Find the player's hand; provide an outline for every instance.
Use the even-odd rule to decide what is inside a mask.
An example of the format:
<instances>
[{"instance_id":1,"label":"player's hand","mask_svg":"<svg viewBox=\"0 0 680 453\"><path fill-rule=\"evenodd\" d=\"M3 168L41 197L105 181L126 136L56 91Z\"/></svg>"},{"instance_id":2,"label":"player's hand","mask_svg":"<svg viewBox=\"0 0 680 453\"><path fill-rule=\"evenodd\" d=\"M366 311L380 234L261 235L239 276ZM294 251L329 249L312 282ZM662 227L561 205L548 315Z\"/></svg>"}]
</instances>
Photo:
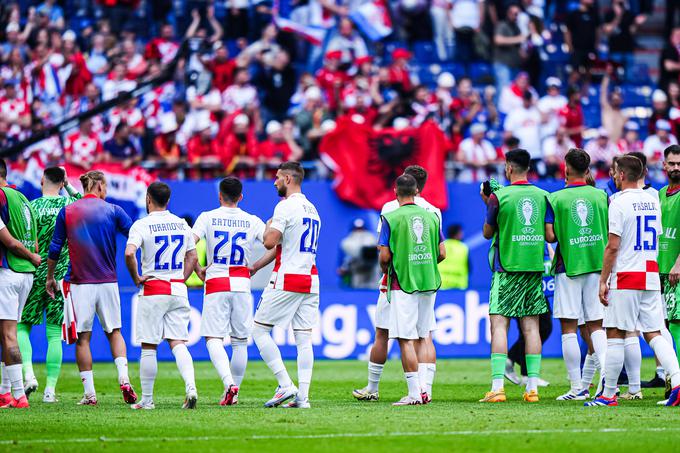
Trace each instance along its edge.
<instances>
[{"instance_id":1,"label":"player's hand","mask_svg":"<svg viewBox=\"0 0 680 453\"><path fill-rule=\"evenodd\" d=\"M250 276L252 277L253 276L260 270L254 267L249 267Z\"/></svg>"},{"instance_id":2,"label":"player's hand","mask_svg":"<svg viewBox=\"0 0 680 453\"><path fill-rule=\"evenodd\" d=\"M205 282L206 278L206 269L208 268L201 267L199 266L197 270L196 268L196 273L200 280L204 282Z\"/></svg>"},{"instance_id":3,"label":"player's hand","mask_svg":"<svg viewBox=\"0 0 680 453\"><path fill-rule=\"evenodd\" d=\"M42 260L41 256L39 254L33 253L31 257L30 261L33 265L37 267L41 265Z\"/></svg>"},{"instance_id":4,"label":"player's hand","mask_svg":"<svg viewBox=\"0 0 680 453\"><path fill-rule=\"evenodd\" d=\"M608 306L609 304L608 299L609 291L609 287L607 283L608 282L602 282L601 280L599 287L599 295L600 301L604 306Z\"/></svg>"},{"instance_id":5,"label":"player's hand","mask_svg":"<svg viewBox=\"0 0 680 453\"><path fill-rule=\"evenodd\" d=\"M143 284L151 278L143 275L138 277L136 282L135 283L136 286L139 286Z\"/></svg>"},{"instance_id":6,"label":"player's hand","mask_svg":"<svg viewBox=\"0 0 680 453\"><path fill-rule=\"evenodd\" d=\"M59 291L59 289L57 281L52 277L53 278L48 278L46 282L46 291L49 296L54 300L55 296Z\"/></svg>"},{"instance_id":7,"label":"player's hand","mask_svg":"<svg viewBox=\"0 0 680 453\"><path fill-rule=\"evenodd\" d=\"M669 273L669 279L670 283L672 286L676 286L680 280L680 267L679 263L676 263L672 268Z\"/></svg>"},{"instance_id":8,"label":"player's hand","mask_svg":"<svg viewBox=\"0 0 680 453\"><path fill-rule=\"evenodd\" d=\"M485 204L488 204L488 201L489 197L485 195L483 188L483 184L481 188L480 186L480 195L482 199Z\"/></svg>"}]
</instances>

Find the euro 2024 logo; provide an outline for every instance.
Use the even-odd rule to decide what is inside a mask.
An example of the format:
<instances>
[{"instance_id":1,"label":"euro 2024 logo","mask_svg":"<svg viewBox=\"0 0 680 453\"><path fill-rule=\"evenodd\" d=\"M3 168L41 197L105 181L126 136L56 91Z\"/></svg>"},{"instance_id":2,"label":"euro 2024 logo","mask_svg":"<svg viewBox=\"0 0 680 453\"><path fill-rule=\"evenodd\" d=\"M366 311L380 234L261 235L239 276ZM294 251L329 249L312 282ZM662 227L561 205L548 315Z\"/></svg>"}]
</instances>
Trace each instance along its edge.
<instances>
[{"instance_id":1,"label":"euro 2024 logo","mask_svg":"<svg viewBox=\"0 0 680 453\"><path fill-rule=\"evenodd\" d=\"M411 232L412 238L416 244L414 248L414 252L418 253L422 253L427 251L427 247L423 244L429 239L429 232L425 227L424 219L420 216L415 216L410 219L411 225Z\"/></svg>"},{"instance_id":2,"label":"euro 2024 logo","mask_svg":"<svg viewBox=\"0 0 680 453\"><path fill-rule=\"evenodd\" d=\"M518 219L523 226L522 231L525 234L533 234L535 230L534 226L538 219L538 207L536 202L533 198L525 197L520 200L517 205L517 215Z\"/></svg>"},{"instance_id":3,"label":"euro 2024 logo","mask_svg":"<svg viewBox=\"0 0 680 453\"><path fill-rule=\"evenodd\" d=\"M592 234L592 229L588 227L592 224L594 211L591 203L589 200L580 198L573 201L571 207L571 213L572 221L580 228L578 232L582 235Z\"/></svg>"}]
</instances>

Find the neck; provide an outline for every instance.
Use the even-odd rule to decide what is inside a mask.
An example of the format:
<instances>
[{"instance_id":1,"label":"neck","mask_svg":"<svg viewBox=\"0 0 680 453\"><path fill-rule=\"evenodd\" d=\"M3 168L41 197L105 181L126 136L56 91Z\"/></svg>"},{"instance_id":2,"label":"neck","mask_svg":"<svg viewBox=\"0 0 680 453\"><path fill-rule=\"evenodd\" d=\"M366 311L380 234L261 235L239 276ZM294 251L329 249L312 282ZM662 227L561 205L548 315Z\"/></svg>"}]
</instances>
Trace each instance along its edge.
<instances>
[{"instance_id":1,"label":"neck","mask_svg":"<svg viewBox=\"0 0 680 453\"><path fill-rule=\"evenodd\" d=\"M85 191L84 196L93 196L99 198L100 198L99 194L93 191Z\"/></svg>"},{"instance_id":2,"label":"neck","mask_svg":"<svg viewBox=\"0 0 680 453\"><path fill-rule=\"evenodd\" d=\"M60 194L60 188L58 187L45 185L43 186L42 195L45 196L59 196Z\"/></svg>"},{"instance_id":3,"label":"neck","mask_svg":"<svg viewBox=\"0 0 680 453\"><path fill-rule=\"evenodd\" d=\"M292 195L299 193L301 193L301 188L298 186L290 186L287 188L287 192L285 198L289 198Z\"/></svg>"},{"instance_id":4,"label":"neck","mask_svg":"<svg viewBox=\"0 0 680 453\"><path fill-rule=\"evenodd\" d=\"M674 190L679 187L680 187L680 179L679 181L675 181L669 180L668 189L669 190Z\"/></svg>"},{"instance_id":5,"label":"neck","mask_svg":"<svg viewBox=\"0 0 680 453\"><path fill-rule=\"evenodd\" d=\"M413 204L415 203L414 198L415 200L415 196L409 196L407 197L402 197L404 198L399 197L397 198L400 206L403 206L407 204Z\"/></svg>"},{"instance_id":6,"label":"neck","mask_svg":"<svg viewBox=\"0 0 680 453\"><path fill-rule=\"evenodd\" d=\"M527 173L523 173L521 174L516 174L518 175L512 174L510 175L510 179L509 177L511 183L515 183L519 181L526 181L527 179Z\"/></svg>"},{"instance_id":7,"label":"neck","mask_svg":"<svg viewBox=\"0 0 680 453\"><path fill-rule=\"evenodd\" d=\"M149 213L156 212L161 212L167 210L167 206L163 207L160 207L150 203L148 207L148 211Z\"/></svg>"},{"instance_id":8,"label":"neck","mask_svg":"<svg viewBox=\"0 0 680 453\"><path fill-rule=\"evenodd\" d=\"M4 187L8 186L7 182L4 178L0 178L0 187Z\"/></svg>"},{"instance_id":9,"label":"neck","mask_svg":"<svg viewBox=\"0 0 680 453\"><path fill-rule=\"evenodd\" d=\"M227 202L225 202L221 201L220 203L221 207L228 208L237 208L237 203Z\"/></svg>"},{"instance_id":10,"label":"neck","mask_svg":"<svg viewBox=\"0 0 680 453\"><path fill-rule=\"evenodd\" d=\"M570 184L584 184L586 183L585 176L575 176L571 177L571 176L567 178L567 183Z\"/></svg>"},{"instance_id":11,"label":"neck","mask_svg":"<svg viewBox=\"0 0 680 453\"><path fill-rule=\"evenodd\" d=\"M638 181L628 182L630 181L623 180L621 183L621 190L634 189L640 189L640 186Z\"/></svg>"}]
</instances>

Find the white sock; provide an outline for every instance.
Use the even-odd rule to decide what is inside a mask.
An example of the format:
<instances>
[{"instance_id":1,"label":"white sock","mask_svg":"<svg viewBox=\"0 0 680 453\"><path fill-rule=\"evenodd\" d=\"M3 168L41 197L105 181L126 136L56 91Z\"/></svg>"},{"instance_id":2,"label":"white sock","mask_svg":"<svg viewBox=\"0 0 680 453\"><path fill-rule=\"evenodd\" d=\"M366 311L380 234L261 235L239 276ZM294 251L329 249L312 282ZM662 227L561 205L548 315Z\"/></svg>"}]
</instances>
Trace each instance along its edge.
<instances>
[{"instance_id":1,"label":"white sock","mask_svg":"<svg viewBox=\"0 0 680 453\"><path fill-rule=\"evenodd\" d=\"M96 395L92 370L87 371L81 371L80 374L81 380L83 384L84 388L84 394L90 396Z\"/></svg>"},{"instance_id":2,"label":"white sock","mask_svg":"<svg viewBox=\"0 0 680 453\"><path fill-rule=\"evenodd\" d=\"M232 354L230 365L231 372L233 376L234 383L240 387L244 377L248 361L247 340L241 339L237 339L231 338Z\"/></svg>"},{"instance_id":3,"label":"white sock","mask_svg":"<svg viewBox=\"0 0 680 453\"><path fill-rule=\"evenodd\" d=\"M185 383L185 388L188 393L191 390L196 390L193 361L185 343L179 343L172 350L172 352L175 357L178 369Z\"/></svg>"},{"instance_id":4,"label":"white sock","mask_svg":"<svg viewBox=\"0 0 680 453\"><path fill-rule=\"evenodd\" d=\"M665 370L667 375L669 375L671 380L671 386L674 388L680 384L680 367L673 347L661 336L655 336L649 343L650 347L654 350L655 355Z\"/></svg>"},{"instance_id":5,"label":"white sock","mask_svg":"<svg viewBox=\"0 0 680 453\"><path fill-rule=\"evenodd\" d=\"M589 389L596 371L597 370L596 361L597 360L595 356L587 353L584 363L582 371L582 376L581 389L585 390Z\"/></svg>"},{"instance_id":6,"label":"white sock","mask_svg":"<svg viewBox=\"0 0 680 453\"><path fill-rule=\"evenodd\" d=\"M501 379L492 379L492 391L495 392L499 391L504 389L504 382L503 378L499 378Z\"/></svg>"},{"instance_id":7,"label":"white sock","mask_svg":"<svg viewBox=\"0 0 680 453\"><path fill-rule=\"evenodd\" d=\"M674 340L669 330L665 327L663 327L660 331L661 334L671 347L675 346L674 345ZM657 365L657 371L656 369L657 374L660 378L665 380L666 376L665 371L662 366ZM680 347L680 345L677 346Z\"/></svg>"},{"instance_id":8,"label":"white sock","mask_svg":"<svg viewBox=\"0 0 680 453\"><path fill-rule=\"evenodd\" d=\"M380 364L369 361L368 366L368 381L367 390L371 392L377 392L379 388L379 384L384 367L384 364Z\"/></svg>"},{"instance_id":9,"label":"white sock","mask_svg":"<svg viewBox=\"0 0 680 453\"><path fill-rule=\"evenodd\" d=\"M405 372L404 374L406 379L408 390L408 395L412 398L418 400L422 400L420 392L421 387L419 379L419 372Z\"/></svg>"},{"instance_id":10,"label":"white sock","mask_svg":"<svg viewBox=\"0 0 680 453\"><path fill-rule=\"evenodd\" d=\"M609 399L615 395L617 386L618 378L621 372L624 362L625 351L624 350L624 339L613 338L608 340L608 347L606 356L605 373L605 383L603 395Z\"/></svg>"},{"instance_id":11,"label":"white sock","mask_svg":"<svg viewBox=\"0 0 680 453\"><path fill-rule=\"evenodd\" d=\"M129 384L130 382L128 371L128 362L126 357L116 357L114 360L118 373L118 378L119 384Z\"/></svg>"},{"instance_id":12,"label":"white sock","mask_svg":"<svg viewBox=\"0 0 680 453\"><path fill-rule=\"evenodd\" d=\"M10 382L11 386L12 395L14 399L18 399L24 395L22 367L21 363L17 364L11 365L5 367L6 372L9 377Z\"/></svg>"},{"instance_id":13,"label":"white sock","mask_svg":"<svg viewBox=\"0 0 680 453\"><path fill-rule=\"evenodd\" d=\"M657 366L656 369L656 374L660 379L664 379L665 381L665 371L663 367L661 366Z\"/></svg>"},{"instance_id":14,"label":"white sock","mask_svg":"<svg viewBox=\"0 0 680 453\"><path fill-rule=\"evenodd\" d=\"M308 399L309 391L312 375L314 360L311 332L307 331L296 331L294 334L297 347L298 382L298 394L297 398L302 401Z\"/></svg>"},{"instance_id":15,"label":"white sock","mask_svg":"<svg viewBox=\"0 0 680 453\"><path fill-rule=\"evenodd\" d=\"M56 392L55 388L53 387L46 386L43 393L46 394L50 394L54 395Z\"/></svg>"},{"instance_id":16,"label":"white sock","mask_svg":"<svg viewBox=\"0 0 680 453\"><path fill-rule=\"evenodd\" d=\"M157 364L157 354L156 350L150 349L142 349L140 360L140 377L142 393L142 403L149 402L153 402L153 394L154 384L158 369Z\"/></svg>"},{"instance_id":17,"label":"white sock","mask_svg":"<svg viewBox=\"0 0 680 453\"><path fill-rule=\"evenodd\" d=\"M606 333L604 329L599 329L591 333L591 341L593 348L594 354L596 357L599 364L601 378L604 372L602 365L606 363L607 341Z\"/></svg>"},{"instance_id":18,"label":"white sock","mask_svg":"<svg viewBox=\"0 0 680 453\"><path fill-rule=\"evenodd\" d=\"M6 369L4 362L0 362L0 372L1 376L0 389L0 394L5 394L10 393L11 389L11 383L8 375Z\"/></svg>"},{"instance_id":19,"label":"white sock","mask_svg":"<svg viewBox=\"0 0 680 453\"><path fill-rule=\"evenodd\" d=\"M642 357L641 355L640 342L638 337L626 337L624 343L624 363L628 379L628 392L632 394L640 391L640 385L641 363Z\"/></svg>"},{"instance_id":20,"label":"white sock","mask_svg":"<svg viewBox=\"0 0 680 453\"><path fill-rule=\"evenodd\" d=\"M528 393L532 391L538 391L538 377L528 377L527 379L527 383L525 388Z\"/></svg>"},{"instance_id":21,"label":"white sock","mask_svg":"<svg viewBox=\"0 0 680 453\"><path fill-rule=\"evenodd\" d=\"M289 376L281 357L280 351L270 335L272 328L260 325L256 325L253 330L253 337L262 358L275 376L279 384L282 388L286 388L292 385L292 381Z\"/></svg>"},{"instance_id":22,"label":"white sock","mask_svg":"<svg viewBox=\"0 0 680 453\"><path fill-rule=\"evenodd\" d=\"M421 385L421 393L426 391L425 390L425 384L427 380L427 364L425 363L419 363L418 366L418 375L419 381Z\"/></svg>"},{"instance_id":23,"label":"white sock","mask_svg":"<svg viewBox=\"0 0 680 453\"><path fill-rule=\"evenodd\" d=\"M430 397L432 397L432 392L433 384L436 373L436 363L428 363L427 366L426 382L420 384L424 386L425 390Z\"/></svg>"},{"instance_id":24,"label":"white sock","mask_svg":"<svg viewBox=\"0 0 680 453\"><path fill-rule=\"evenodd\" d=\"M210 358L226 390L234 383L230 368L229 360L221 339L213 338L206 342L206 346L208 350Z\"/></svg>"},{"instance_id":25,"label":"white sock","mask_svg":"<svg viewBox=\"0 0 680 453\"><path fill-rule=\"evenodd\" d=\"M562 334L562 351L571 387L571 391L574 393L579 393L581 389L581 382L582 378L581 374L580 363L581 354L576 334L574 333Z\"/></svg>"}]
</instances>

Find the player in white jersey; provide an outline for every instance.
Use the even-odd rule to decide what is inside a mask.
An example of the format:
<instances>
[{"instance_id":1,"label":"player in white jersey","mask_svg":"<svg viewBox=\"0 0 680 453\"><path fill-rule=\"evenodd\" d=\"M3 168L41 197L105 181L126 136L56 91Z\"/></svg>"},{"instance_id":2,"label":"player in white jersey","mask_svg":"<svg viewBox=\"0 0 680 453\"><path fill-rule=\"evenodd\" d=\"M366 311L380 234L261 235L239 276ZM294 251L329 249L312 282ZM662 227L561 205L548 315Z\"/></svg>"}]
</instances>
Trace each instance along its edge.
<instances>
[{"instance_id":1,"label":"player in white jersey","mask_svg":"<svg viewBox=\"0 0 680 453\"><path fill-rule=\"evenodd\" d=\"M136 323L135 334L142 347L140 362L140 377L142 389L142 400L130 407L134 409L154 409L153 389L157 371L156 349L164 338L168 343L176 360L177 366L185 383L186 397L182 408L195 409L197 401L197 395L192 358L186 346L190 316L190 309L185 281L194 270L197 258L194 240L186 221L169 212L167 208L171 193L169 186L161 182L153 182L147 189L146 201L148 216L137 221L131 227L125 252L126 265L135 285L142 286L135 314ZM138 272L136 253L141 248L142 266L142 277Z\"/></svg>"},{"instance_id":2,"label":"player in white jersey","mask_svg":"<svg viewBox=\"0 0 680 453\"><path fill-rule=\"evenodd\" d=\"M390 305L387 299L387 275L383 275L380 283L379 294L375 315L375 339L369 354L368 373L368 385L361 389L355 389L352 394L359 401L379 401L379 382L387 359L388 351L390 311ZM416 340L416 351L419 363L418 370L420 383L423 387L421 396L424 402L430 402L432 393L432 385L436 369L436 352L430 334L427 338ZM423 167L416 165L411 165L404 170L404 174L412 175L416 180L419 194L423 191L428 176L426 171ZM436 214L441 223L442 218L441 211L418 194L414 199L416 205ZM399 209L399 203L397 199L385 203L381 211L381 220L385 214ZM377 231L380 235L381 225L379 221ZM436 330L436 322L430 329Z\"/></svg>"},{"instance_id":3,"label":"player in white jersey","mask_svg":"<svg viewBox=\"0 0 680 453\"><path fill-rule=\"evenodd\" d=\"M658 249L658 237L661 232L661 214L659 202L640 188L638 182L643 172L643 165L639 158L632 156L624 156L617 159L614 178L617 188L623 192L611 202L609 209L609 237L603 260L603 267L600 280L599 297L605 308L603 325L607 328L608 343L605 366L605 383L603 393L585 406L618 406L616 391L618 378L624 363L624 342L627 331L640 330L671 379L673 389L666 405L677 406L680 402L680 369L673 348L659 332L664 324L657 259Z\"/></svg>"},{"instance_id":4,"label":"player in white jersey","mask_svg":"<svg viewBox=\"0 0 680 453\"><path fill-rule=\"evenodd\" d=\"M205 240L207 267L197 269L199 277L205 281L205 287L201 326L201 334L205 339L210 358L224 385L224 393L220 402L223 406L237 404L239 389L245 373L248 358L247 342L252 330L253 316L253 300L250 283L250 271L252 252L255 242L262 243L265 226L261 219L240 209L237 205L243 198L241 181L234 177L228 177L219 182L219 208L200 214L193 226L193 234L195 241ZM224 339L227 335L231 338L232 354L231 365L224 347Z\"/></svg>"},{"instance_id":5,"label":"player in white jersey","mask_svg":"<svg viewBox=\"0 0 680 453\"><path fill-rule=\"evenodd\" d=\"M315 261L321 223L316 207L301 193L301 184L304 178L304 171L298 163L287 162L280 165L276 175L275 185L280 196L285 197L277 205L264 233L264 246L269 250L276 249L276 262L269 286L263 293L254 318L253 338L263 359L276 377L278 384L274 397L265 403L265 407L275 407L292 399L285 407L294 408L310 408L308 396L313 367L312 328L317 325L319 308L319 280ZM273 325L287 329L290 324L293 330L297 348L297 356L299 389L292 383L281 357L280 351L270 335ZM253 268L257 270L264 261L260 260Z\"/></svg>"}]
</instances>

